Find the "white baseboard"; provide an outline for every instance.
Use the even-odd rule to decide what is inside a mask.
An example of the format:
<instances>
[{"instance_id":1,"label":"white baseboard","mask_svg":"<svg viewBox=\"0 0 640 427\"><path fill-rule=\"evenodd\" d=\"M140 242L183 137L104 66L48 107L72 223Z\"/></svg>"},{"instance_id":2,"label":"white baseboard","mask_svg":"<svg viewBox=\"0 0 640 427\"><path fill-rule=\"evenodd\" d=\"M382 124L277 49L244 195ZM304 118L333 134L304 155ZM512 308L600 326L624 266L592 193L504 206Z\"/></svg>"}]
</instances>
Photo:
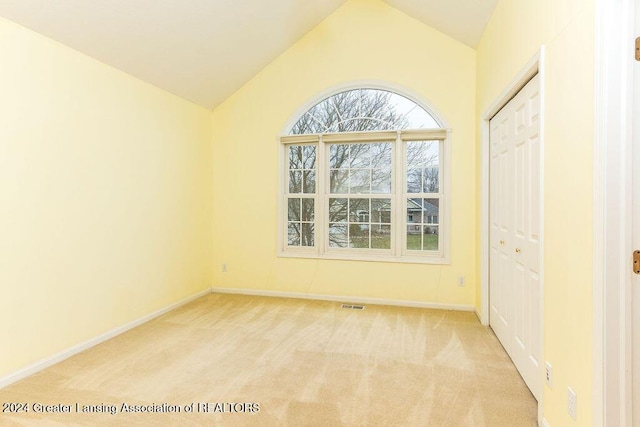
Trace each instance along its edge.
<instances>
[{"instance_id":1,"label":"white baseboard","mask_svg":"<svg viewBox=\"0 0 640 427\"><path fill-rule=\"evenodd\" d=\"M471 312L475 311L475 306L450 304L431 303L415 301L386 299L349 296L341 296L292 292L286 292L263 290L257 290L237 288L220 288L212 287L212 293L239 294L261 296L289 298L330 301L345 302L361 304L367 304L397 306L434 309L464 311Z\"/></svg>"},{"instance_id":2,"label":"white baseboard","mask_svg":"<svg viewBox=\"0 0 640 427\"><path fill-rule=\"evenodd\" d=\"M103 334L62 351L8 375L0 378L0 389L62 361L81 352L97 345L112 338L162 315L172 310L203 296L211 293L211 289L208 288L185 299L149 314L131 322L111 330Z\"/></svg>"}]
</instances>

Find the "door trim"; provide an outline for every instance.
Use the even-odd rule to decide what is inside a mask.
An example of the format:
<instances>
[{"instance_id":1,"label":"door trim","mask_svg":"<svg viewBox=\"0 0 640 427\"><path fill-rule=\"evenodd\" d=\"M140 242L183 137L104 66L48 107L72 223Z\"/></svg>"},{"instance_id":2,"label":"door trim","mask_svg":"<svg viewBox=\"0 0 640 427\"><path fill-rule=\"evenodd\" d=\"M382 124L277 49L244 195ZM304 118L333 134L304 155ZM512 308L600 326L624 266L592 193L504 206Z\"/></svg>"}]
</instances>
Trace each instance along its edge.
<instances>
[{"instance_id":1,"label":"door trim","mask_svg":"<svg viewBox=\"0 0 640 427\"><path fill-rule=\"evenodd\" d=\"M481 116L480 128L481 132L480 197L480 261L481 307L480 320L483 325L489 325L489 231L490 227L489 206L489 171L490 149L490 119L498 113L526 84L534 75L539 74L540 83L540 178L541 182L540 191L544 194L544 167L545 101L545 78L544 69L545 47L543 44L536 53ZM540 339L543 341L544 333L544 259L543 255L544 247L544 198L541 193L539 208L542 220L540 227L540 302ZM538 403L539 420L542 420L543 398ZM544 359L544 347L541 341L542 354Z\"/></svg>"},{"instance_id":2,"label":"door trim","mask_svg":"<svg viewBox=\"0 0 640 427\"><path fill-rule=\"evenodd\" d=\"M634 0L596 0L595 51L594 184L594 234L593 341L593 418L595 426L631 426L631 343L631 283L630 279L631 227L631 204L628 196L631 189L631 129L633 97L633 66L638 66L633 62L634 19L635 13Z\"/></svg>"}]
</instances>

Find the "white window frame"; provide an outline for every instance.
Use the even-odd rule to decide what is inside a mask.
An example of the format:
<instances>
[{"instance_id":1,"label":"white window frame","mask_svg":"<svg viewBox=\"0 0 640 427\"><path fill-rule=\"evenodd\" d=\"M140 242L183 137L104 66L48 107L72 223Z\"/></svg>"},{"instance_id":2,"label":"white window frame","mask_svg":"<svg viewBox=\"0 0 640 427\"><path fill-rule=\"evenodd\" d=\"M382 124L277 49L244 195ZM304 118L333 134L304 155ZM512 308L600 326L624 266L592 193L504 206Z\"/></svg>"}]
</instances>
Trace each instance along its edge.
<instances>
[{"instance_id":1,"label":"white window frame","mask_svg":"<svg viewBox=\"0 0 640 427\"><path fill-rule=\"evenodd\" d=\"M279 157L280 191L278 215L278 247L277 256L282 257L391 262L433 264L450 264L450 201L451 197L450 174L451 129L432 129L316 134L280 136L279 141ZM365 142L392 142L392 184L391 195L370 194L354 195L349 197L376 198L391 198L393 208L391 214L391 249L375 249L337 248L329 247L328 238L329 231L328 200L337 196L329 193L329 165L328 146L333 143L362 143ZM438 197L440 201L439 226L439 247L438 251L406 250L407 206L407 198L431 198L421 193L407 193L406 176L406 143L410 141L436 141L440 142L440 151L439 168L440 172ZM287 147L291 145L316 145L316 193L302 195L314 199L315 213L315 247L287 246L288 154Z\"/></svg>"}]
</instances>

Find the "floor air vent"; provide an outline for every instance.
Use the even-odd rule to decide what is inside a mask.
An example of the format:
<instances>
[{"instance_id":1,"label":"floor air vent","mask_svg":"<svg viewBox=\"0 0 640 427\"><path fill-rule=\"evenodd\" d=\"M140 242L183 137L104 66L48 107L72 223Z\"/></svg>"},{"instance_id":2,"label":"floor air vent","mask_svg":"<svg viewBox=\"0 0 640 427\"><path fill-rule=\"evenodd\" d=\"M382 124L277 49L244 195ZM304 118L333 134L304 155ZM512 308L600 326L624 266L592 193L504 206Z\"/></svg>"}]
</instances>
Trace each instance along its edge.
<instances>
[{"instance_id":1,"label":"floor air vent","mask_svg":"<svg viewBox=\"0 0 640 427\"><path fill-rule=\"evenodd\" d=\"M362 310L366 307L363 305L357 305L347 304L343 304L342 303L341 308L346 309Z\"/></svg>"}]
</instances>

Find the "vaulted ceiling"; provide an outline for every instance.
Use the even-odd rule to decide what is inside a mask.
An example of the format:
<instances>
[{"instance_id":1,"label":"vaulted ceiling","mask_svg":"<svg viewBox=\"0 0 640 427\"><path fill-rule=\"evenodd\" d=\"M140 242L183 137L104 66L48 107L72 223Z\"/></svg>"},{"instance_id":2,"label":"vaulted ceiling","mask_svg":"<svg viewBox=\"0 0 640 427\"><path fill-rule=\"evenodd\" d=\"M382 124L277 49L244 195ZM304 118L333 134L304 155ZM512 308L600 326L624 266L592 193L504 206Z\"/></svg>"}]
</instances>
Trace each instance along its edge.
<instances>
[{"instance_id":1,"label":"vaulted ceiling","mask_svg":"<svg viewBox=\"0 0 640 427\"><path fill-rule=\"evenodd\" d=\"M207 108L213 108L239 88L307 32L342 5L346 0L57 0L0 0L0 15L121 70ZM498 0L384 0L390 5L471 47L475 48Z\"/></svg>"}]
</instances>

